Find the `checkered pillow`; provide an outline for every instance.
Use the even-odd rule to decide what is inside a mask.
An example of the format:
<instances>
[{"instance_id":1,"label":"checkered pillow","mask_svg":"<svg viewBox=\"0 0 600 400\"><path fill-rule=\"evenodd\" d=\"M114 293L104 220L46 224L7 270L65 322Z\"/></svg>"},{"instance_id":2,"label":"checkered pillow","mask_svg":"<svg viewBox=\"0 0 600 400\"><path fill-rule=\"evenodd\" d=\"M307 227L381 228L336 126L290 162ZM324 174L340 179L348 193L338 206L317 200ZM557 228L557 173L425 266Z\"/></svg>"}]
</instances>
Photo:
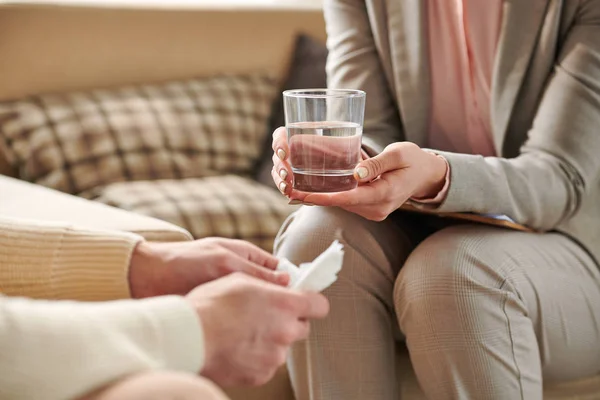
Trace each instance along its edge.
<instances>
[{"instance_id":1,"label":"checkered pillow","mask_svg":"<svg viewBox=\"0 0 600 400\"><path fill-rule=\"evenodd\" d=\"M254 243L268 251L272 250L274 238L285 219L296 208L287 204L287 200L277 191L247 178L231 175L216 177L115 183L105 187L97 200L109 205L165 220L185 228L196 238L217 236L221 237L241 239Z\"/></svg>"},{"instance_id":2,"label":"checkered pillow","mask_svg":"<svg viewBox=\"0 0 600 400\"><path fill-rule=\"evenodd\" d=\"M114 182L199 177L225 173L249 173L259 157L273 100L277 87L273 80L260 74L245 76L226 76L111 89L38 96L16 101L0 103L0 148L4 148L7 158L20 173L21 178L73 194L87 195L100 187Z\"/></svg>"}]
</instances>

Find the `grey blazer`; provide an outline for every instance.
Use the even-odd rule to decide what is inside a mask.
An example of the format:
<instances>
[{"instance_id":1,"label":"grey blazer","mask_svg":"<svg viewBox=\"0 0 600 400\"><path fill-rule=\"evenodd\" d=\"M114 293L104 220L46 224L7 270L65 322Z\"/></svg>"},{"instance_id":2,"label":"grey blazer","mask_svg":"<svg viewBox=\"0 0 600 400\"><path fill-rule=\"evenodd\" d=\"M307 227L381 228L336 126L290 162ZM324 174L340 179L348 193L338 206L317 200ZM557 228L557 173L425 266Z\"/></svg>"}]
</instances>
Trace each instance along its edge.
<instances>
[{"instance_id":1,"label":"grey blazer","mask_svg":"<svg viewBox=\"0 0 600 400\"><path fill-rule=\"evenodd\" d=\"M518 222L541 232L554 230L569 235L600 261L600 0L505 0L501 35L494 69L492 89L492 125L495 147L501 158L442 152L451 166L451 184L447 198L439 208L441 212L463 211L504 214ZM371 153L378 153L390 143L406 140L425 146L430 106L429 73L424 0L324 0L330 54L327 67L329 86L335 88L359 88L367 92L364 144Z\"/></svg>"}]
</instances>

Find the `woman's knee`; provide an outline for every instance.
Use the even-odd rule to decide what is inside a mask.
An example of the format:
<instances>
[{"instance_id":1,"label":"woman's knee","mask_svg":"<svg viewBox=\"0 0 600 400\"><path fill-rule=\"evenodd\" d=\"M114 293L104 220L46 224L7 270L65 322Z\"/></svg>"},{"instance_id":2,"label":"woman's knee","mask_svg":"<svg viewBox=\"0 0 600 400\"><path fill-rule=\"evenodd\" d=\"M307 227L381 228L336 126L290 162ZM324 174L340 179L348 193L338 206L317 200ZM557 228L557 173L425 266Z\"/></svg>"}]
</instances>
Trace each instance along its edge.
<instances>
[{"instance_id":1,"label":"woman's knee","mask_svg":"<svg viewBox=\"0 0 600 400\"><path fill-rule=\"evenodd\" d=\"M351 284L358 283L368 289L390 285L389 294L391 302L391 289L400 266L412 249L413 245L400 223L390 221L378 222L369 221L359 216L337 208L315 207L303 207L288 220L281 229L275 248L278 256L286 258L297 264L311 261L329 247L334 240L339 240L344 246L344 264L339 276L337 287L342 281Z\"/></svg>"},{"instance_id":2,"label":"woman's knee","mask_svg":"<svg viewBox=\"0 0 600 400\"><path fill-rule=\"evenodd\" d=\"M441 230L423 241L408 258L399 275L394 288L394 302L401 325L405 322L425 317L422 313L450 315L456 311L463 316L474 315L469 308L477 308L481 303L475 299L491 298L490 294L505 286L511 269L509 263L505 262L509 250L503 238L504 232L493 228L468 225L462 225Z\"/></svg>"},{"instance_id":3,"label":"woman's knee","mask_svg":"<svg viewBox=\"0 0 600 400\"><path fill-rule=\"evenodd\" d=\"M194 375L174 372L150 372L129 377L124 379L81 399L82 400L195 400L200 399L205 400L227 400L227 398L219 388L208 380Z\"/></svg>"},{"instance_id":4,"label":"woman's knee","mask_svg":"<svg viewBox=\"0 0 600 400\"><path fill-rule=\"evenodd\" d=\"M357 223L360 217L336 208L314 207L304 206L289 217L282 227L275 242L275 249L276 253L298 263L309 262L322 252L335 240L340 240L344 232Z\"/></svg>"}]
</instances>

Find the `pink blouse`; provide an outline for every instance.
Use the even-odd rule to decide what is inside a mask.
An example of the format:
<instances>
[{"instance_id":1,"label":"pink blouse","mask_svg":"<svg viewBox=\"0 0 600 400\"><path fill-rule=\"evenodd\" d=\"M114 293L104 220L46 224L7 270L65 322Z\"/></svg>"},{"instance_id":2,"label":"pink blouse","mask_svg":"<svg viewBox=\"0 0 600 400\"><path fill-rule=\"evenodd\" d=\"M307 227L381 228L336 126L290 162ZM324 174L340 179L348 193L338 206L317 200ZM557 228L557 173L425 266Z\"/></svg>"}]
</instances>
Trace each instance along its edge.
<instances>
[{"instance_id":1,"label":"pink blouse","mask_svg":"<svg viewBox=\"0 0 600 400\"><path fill-rule=\"evenodd\" d=\"M487 156L495 156L491 127L491 102L490 97L493 69L502 20L502 0L427 0L429 48L431 75L432 107L428 138L428 148L439 150ZM412 199L419 202L433 204L441 202L446 196L449 186L449 170L445 186L434 199Z\"/></svg>"},{"instance_id":2,"label":"pink blouse","mask_svg":"<svg viewBox=\"0 0 600 400\"><path fill-rule=\"evenodd\" d=\"M502 0L428 0L429 54L430 52L432 105L428 146L433 149L489 156L495 155L491 131L490 102L490 93L493 68L502 19Z\"/></svg>"}]
</instances>

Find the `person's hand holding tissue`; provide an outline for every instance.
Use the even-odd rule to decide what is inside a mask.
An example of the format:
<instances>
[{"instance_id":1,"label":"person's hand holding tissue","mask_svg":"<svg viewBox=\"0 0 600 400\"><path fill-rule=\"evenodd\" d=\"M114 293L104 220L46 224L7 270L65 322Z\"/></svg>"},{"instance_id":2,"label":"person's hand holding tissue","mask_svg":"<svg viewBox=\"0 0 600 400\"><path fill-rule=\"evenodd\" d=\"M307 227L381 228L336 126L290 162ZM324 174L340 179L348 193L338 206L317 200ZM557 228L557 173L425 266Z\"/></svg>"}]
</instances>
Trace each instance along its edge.
<instances>
[{"instance_id":1,"label":"person's hand holding tissue","mask_svg":"<svg viewBox=\"0 0 600 400\"><path fill-rule=\"evenodd\" d=\"M202 374L222 386L235 385L260 385L268 382L285 361L289 347L295 342L307 338L309 334L309 320L323 318L329 313L329 304L326 298L318 293L334 283L342 266L344 252L342 244L336 241L312 262L296 266L286 259L281 259L277 267L278 273L289 275L289 283L287 288L250 277L246 274L236 273L203 285L192 291L187 297L197 312L203 328L206 353Z\"/></svg>"},{"instance_id":2,"label":"person's hand holding tissue","mask_svg":"<svg viewBox=\"0 0 600 400\"><path fill-rule=\"evenodd\" d=\"M204 367L201 374L222 386L239 385L260 385L269 381L281 365L285 362L289 346L295 342L306 338L309 333L309 319L323 318L329 313L329 304L325 297L320 294L290 289L253 278L244 273L236 273L201 286L191 292L187 297L198 314L203 330L206 353Z\"/></svg>"}]
</instances>

